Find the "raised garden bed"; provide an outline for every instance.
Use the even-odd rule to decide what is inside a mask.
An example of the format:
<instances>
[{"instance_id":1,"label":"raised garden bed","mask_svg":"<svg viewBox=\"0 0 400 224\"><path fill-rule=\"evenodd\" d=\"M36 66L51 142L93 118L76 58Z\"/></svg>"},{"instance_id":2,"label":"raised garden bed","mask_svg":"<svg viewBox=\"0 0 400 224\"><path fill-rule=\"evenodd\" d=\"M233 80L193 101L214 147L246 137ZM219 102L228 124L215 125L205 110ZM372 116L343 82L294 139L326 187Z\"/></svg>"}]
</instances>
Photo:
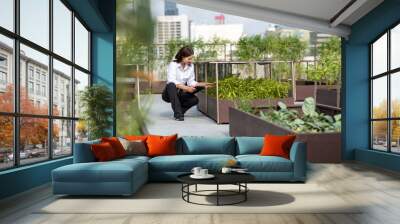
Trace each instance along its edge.
<instances>
[{"instance_id":1,"label":"raised garden bed","mask_svg":"<svg viewBox=\"0 0 400 224\"><path fill-rule=\"evenodd\" d=\"M329 106L336 107L340 108L340 89L336 86L319 86L316 93L316 102L319 104L327 105Z\"/></svg>"},{"instance_id":2,"label":"raised garden bed","mask_svg":"<svg viewBox=\"0 0 400 224\"><path fill-rule=\"evenodd\" d=\"M229 108L236 106L233 100L218 99L220 100L217 104L217 98L210 96L206 96L204 91L197 93L197 97L199 98L198 110L205 114L214 120L219 124L230 123L229 112ZM279 101L283 102L288 105L295 105L292 97L287 98L275 99L256 99L251 101L252 107L259 107L276 106Z\"/></svg>"},{"instance_id":3,"label":"raised garden bed","mask_svg":"<svg viewBox=\"0 0 400 224\"><path fill-rule=\"evenodd\" d=\"M340 89L341 88L336 85L315 85L308 83L297 83L296 86L296 101L304 101L304 99L308 97L312 97L316 99L317 104L322 104L340 108Z\"/></svg>"},{"instance_id":4,"label":"raised garden bed","mask_svg":"<svg viewBox=\"0 0 400 224\"><path fill-rule=\"evenodd\" d=\"M256 136L261 137L268 133L270 134L281 135L293 134L298 135L296 139L307 143L307 161L315 163L341 163L341 132L317 133L298 133L265 120L253 114L247 113L232 107L229 110L229 130L230 136Z\"/></svg>"}]
</instances>

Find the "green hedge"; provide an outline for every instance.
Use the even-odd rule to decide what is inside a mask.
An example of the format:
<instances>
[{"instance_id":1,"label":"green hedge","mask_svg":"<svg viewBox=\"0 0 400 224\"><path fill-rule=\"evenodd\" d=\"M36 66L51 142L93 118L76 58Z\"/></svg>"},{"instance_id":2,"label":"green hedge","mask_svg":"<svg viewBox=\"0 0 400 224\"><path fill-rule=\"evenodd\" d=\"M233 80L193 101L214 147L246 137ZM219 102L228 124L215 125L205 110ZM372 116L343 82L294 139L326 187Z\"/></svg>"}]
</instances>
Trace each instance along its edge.
<instances>
[{"instance_id":1,"label":"green hedge","mask_svg":"<svg viewBox=\"0 0 400 224\"><path fill-rule=\"evenodd\" d=\"M280 82L275 80L267 79L256 79L250 78L242 79L236 76L231 76L219 81L219 98L222 99L236 100L239 99L262 99L283 98L288 97L290 88L290 84L285 82ZM208 95L216 97L216 88L208 88Z\"/></svg>"}]
</instances>

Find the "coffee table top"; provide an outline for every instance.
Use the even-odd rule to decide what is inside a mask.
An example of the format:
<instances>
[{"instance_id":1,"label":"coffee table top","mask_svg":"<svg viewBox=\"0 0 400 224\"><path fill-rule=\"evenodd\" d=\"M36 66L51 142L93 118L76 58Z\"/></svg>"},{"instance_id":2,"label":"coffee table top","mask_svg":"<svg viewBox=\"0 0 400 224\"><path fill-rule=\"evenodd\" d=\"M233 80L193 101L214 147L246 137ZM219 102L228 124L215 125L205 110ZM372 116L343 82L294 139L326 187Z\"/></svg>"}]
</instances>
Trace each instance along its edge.
<instances>
[{"instance_id":1,"label":"coffee table top","mask_svg":"<svg viewBox=\"0 0 400 224\"><path fill-rule=\"evenodd\" d=\"M219 173L214 173L212 174L216 177L209 179L194 179L189 176L193 173L188 173L186 174L178 175L177 180L183 183L190 184L227 184L246 183L251 182L255 180L254 176L248 173L225 173L227 174Z\"/></svg>"}]
</instances>

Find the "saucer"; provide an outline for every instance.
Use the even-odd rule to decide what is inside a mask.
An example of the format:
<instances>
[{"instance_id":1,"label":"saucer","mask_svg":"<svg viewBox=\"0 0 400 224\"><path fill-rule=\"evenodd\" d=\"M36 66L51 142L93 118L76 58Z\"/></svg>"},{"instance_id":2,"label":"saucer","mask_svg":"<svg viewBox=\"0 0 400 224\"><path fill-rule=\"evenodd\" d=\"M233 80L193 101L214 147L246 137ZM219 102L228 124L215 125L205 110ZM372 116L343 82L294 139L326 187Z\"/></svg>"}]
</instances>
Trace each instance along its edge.
<instances>
[{"instance_id":1,"label":"saucer","mask_svg":"<svg viewBox=\"0 0 400 224\"><path fill-rule=\"evenodd\" d=\"M211 174L203 175L196 175L192 174L191 176L190 174L190 178L197 179L210 179L215 177L215 176Z\"/></svg>"}]
</instances>

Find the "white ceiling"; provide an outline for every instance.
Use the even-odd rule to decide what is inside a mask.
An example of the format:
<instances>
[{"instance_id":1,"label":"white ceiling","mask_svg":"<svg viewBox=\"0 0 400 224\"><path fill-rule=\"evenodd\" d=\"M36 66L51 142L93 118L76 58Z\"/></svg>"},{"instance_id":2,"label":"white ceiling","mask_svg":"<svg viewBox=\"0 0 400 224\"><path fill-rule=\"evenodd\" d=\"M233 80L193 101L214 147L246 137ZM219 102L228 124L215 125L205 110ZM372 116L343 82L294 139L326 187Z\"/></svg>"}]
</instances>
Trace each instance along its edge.
<instances>
[{"instance_id":1,"label":"white ceiling","mask_svg":"<svg viewBox=\"0 0 400 224\"><path fill-rule=\"evenodd\" d=\"M259 20L298 28L306 29L312 31L326 33L346 37L351 33L350 26L382 2L383 0L295 0L177 0L178 3L191 6L220 12ZM345 10L336 21L331 20L350 2L353 4Z\"/></svg>"}]
</instances>

